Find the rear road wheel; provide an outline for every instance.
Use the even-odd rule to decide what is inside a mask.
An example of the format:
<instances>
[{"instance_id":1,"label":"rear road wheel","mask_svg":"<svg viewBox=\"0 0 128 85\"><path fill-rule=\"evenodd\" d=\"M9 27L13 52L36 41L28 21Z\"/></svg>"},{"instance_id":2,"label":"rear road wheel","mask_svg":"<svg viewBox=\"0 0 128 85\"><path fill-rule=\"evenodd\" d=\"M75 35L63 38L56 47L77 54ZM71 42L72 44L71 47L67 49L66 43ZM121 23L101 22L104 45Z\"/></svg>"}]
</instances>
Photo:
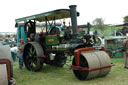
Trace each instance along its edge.
<instances>
[{"instance_id":1,"label":"rear road wheel","mask_svg":"<svg viewBox=\"0 0 128 85\"><path fill-rule=\"evenodd\" d=\"M40 55L38 51L39 49L38 46L39 44L35 42L31 42L31 43L26 44L24 48L24 51L23 56L25 65L28 70L33 71L37 71L41 70L41 69L43 65L43 61L40 57L41 53ZM37 49L38 47L38 50Z\"/></svg>"}]
</instances>

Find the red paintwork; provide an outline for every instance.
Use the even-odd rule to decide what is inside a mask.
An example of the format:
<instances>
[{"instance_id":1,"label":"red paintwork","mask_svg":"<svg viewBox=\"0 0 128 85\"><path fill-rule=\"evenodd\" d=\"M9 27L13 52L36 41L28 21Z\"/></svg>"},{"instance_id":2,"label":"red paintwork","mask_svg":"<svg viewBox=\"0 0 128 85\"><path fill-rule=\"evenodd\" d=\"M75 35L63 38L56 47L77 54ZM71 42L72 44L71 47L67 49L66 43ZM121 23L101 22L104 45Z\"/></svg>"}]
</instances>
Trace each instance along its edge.
<instances>
[{"instance_id":1,"label":"red paintwork","mask_svg":"<svg viewBox=\"0 0 128 85\"><path fill-rule=\"evenodd\" d=\"M76 66L73 66L72 64L71 69L75 70L79 70L92 71L100 69L107 68L113 66L113 64L108 65L104 66L97 67L95 68L91 68L81 67L80 64L80 53L82 52L89 51L100 50L105 51L105 48L103 47L87 47L89 48L84 48L76 49L75 52L75 56Z\"/></svg>"},{"instance_id":2,"label":"red paintwork","mask_svg":"<svg viewBox=\"0 0 128 85\"><path fill-rule=\"evenodd\" d=\"M105 48L104 47L88 47L88 48L80 48L80 49L77 49L75 50L75 61L76 61L76 66L80 66L80 54L81 52L85 52L85 51L93 51L93 50L97 50L98 49L98 50L102 50L105 51ZM98 48L99 48L99 49Z\"/></svg>"},{"instance_id":3,"label":"red paintwork","mask_svg":"<svg viewBox=\"0 0 128 85\"><path fill-rule=\"evenodd\" d=\"M71 69L76 70L81 70L88 71L92 71L101 69L106 68L113 66L114 66L112 63L111 65L101 66L102 67L90 68L83 67L77 66L73 66L72 64Z\"/></svg>"},{"instance_id":4,"label":"red paintwork","mask_svg":"<svg viewBox=\"0 0 128 85\"><path fill-rule=\"evenodd\" d=\"M40 58L47 58L49 56L40 56Z\"/></svg>"},{"instance_id":5,"label":"red paintwork","mask_svg":"<svg viewBox=\"0 0 128 85\"><path fill-rule=\"evenodd\" d=\"M47 36L46 35L46 33L40 33L42 34L38 34L38 38L43 37Z\"/></svg>"}]
</instances>

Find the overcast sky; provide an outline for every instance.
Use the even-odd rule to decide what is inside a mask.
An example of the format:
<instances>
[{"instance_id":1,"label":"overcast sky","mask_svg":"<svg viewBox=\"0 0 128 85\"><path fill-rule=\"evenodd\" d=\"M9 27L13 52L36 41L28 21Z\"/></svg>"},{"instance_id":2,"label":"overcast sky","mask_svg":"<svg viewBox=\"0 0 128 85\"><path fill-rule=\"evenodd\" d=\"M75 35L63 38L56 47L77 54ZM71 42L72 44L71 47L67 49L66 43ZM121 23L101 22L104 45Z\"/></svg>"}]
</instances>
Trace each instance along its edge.
<instances>
[{"instance_id":1,"label":"overcast sky","mask_svg":"<svg viewBox=\"0 0 128 85\"><path fill-rule=\"evenodd\" d=\"M36 14L53 10L58 9L65 8L69 8L69 5L77 5L77 11L81 12L80 13L80 16L78 18L78 23L79 25L84 24L88 23L86 22L92 22L96 18L103 18L106 25L107 24L119 24L123 23L123 17L128 15L128 0L1 0L0 3L0 32L14 32L16 31L15 24L15 19L31 15Z\"/></svg>"}]
</instances>

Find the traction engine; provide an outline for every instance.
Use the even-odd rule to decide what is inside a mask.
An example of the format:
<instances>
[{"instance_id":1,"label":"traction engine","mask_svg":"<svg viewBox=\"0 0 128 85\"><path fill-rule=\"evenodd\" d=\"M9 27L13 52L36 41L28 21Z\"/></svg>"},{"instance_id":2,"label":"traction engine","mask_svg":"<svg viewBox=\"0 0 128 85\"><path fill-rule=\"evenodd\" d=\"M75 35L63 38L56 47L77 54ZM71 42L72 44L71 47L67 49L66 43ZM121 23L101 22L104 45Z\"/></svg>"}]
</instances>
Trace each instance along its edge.
<instances>
[{"instance_id":1,"label":"traction engine","mask_svg":"<svg viewBox=\"0 0 128 85\"><path fill-rule=\"evenodd\" d=\"M93 78L107 75L110 71L112 65L109 57L105 51L104 47L95 47L94 45L96 42L96 38L94 35L90 35L89 32L90 25L88 22L88 33L81 36L79 34L77 30L77 16L79 16L79 12L76 12L76 5L68 6L71 8L69 9L61 9L44 13L26 17L22 18L16 19L16 23L20 23L18 22L23 21L25 22L24 27L25 33L28 39L26 44L25 45L23 55L25 66L29 71L40 71L44 63L56 66L63 67L65 64L68 56L74 56L73 61L72 59L72 64L71 68L76 77L81 80L89 79ZM68 18L71 17L72 26L67 28L68 27L63 26L60 30L60 28L56 26L56 24L55 20L61 19L64 18ZM36 33L36 22L39 21L45 21L46 29L46 30L40 33ZM50 23L50 22L53 24L52 26ZM52 21L49 20L54 20Z\"/></svg>"}]
</instances>

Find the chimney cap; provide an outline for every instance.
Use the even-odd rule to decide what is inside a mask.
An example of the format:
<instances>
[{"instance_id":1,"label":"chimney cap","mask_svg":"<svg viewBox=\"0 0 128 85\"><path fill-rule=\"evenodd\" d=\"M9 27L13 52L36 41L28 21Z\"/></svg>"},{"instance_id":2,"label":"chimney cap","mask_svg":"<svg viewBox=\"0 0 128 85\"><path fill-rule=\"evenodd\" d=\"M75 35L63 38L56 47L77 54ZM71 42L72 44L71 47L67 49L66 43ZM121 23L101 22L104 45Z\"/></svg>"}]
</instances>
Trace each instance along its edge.
<instances>
[{"instance_id":1,"label":"chimney cap","mask_svg":"<svg viewBox=\"0 0 128 85\"><path fill-rule=\"evenodd\" d=\"M78 5L70 5L69 7L71 8L72 7L76 7Z\"/></svg>"}]
</instances>

